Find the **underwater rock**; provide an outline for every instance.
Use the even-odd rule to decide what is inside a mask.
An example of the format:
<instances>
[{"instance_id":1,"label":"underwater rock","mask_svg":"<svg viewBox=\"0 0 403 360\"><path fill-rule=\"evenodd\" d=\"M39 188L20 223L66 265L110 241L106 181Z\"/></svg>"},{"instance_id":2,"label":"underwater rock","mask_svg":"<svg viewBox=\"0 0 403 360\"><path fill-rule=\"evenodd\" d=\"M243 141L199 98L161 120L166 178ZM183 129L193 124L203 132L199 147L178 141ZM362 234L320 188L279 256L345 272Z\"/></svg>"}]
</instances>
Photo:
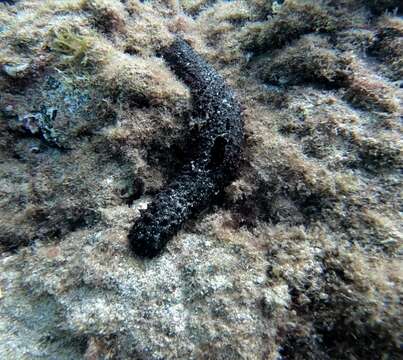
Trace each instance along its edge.
<instances>
[{"instance_id":1,"label":"underwater rock","mask_svg":"<svg viewBox=\"0 0 403 360\"><path fill-rule=\"evenodd\" d=\"M57 114L57 109L50 107L51 108L42 107L40 111L36 112L28 113L21 116L18 115L16 121L10 126L16 130L23 131L30 134L35 136L40 137L44 140L51 146L63 149L66 149L66 146L62 143L64 142L63 135L52 126L56 118Z\"/></svg>"},{"instance_id":2,"label":"underwater rock","mask_svg":"<svg viewBox=\"0 0 403 360\"><path fill-rule=\"evenodd\" d=\"M367 0L333 1L287 0L279 7L273 7L274 1L250 0L219 1L201 0L160 1L78 0L58 1L24 0L12 6L0 3L0 359L72 360L91 359L195 360L200 359L401 359L402 272L401 268L402 148L401 103L401 17L370 10ZM226 150L229 143L238 144L238 122L231 122L227 131L218 112L226 110L222 93L210 95L211 83L201 90L198 84L210 81L205 72L192 73L194 58L179 45L169 51L173 33L179 33L228 82L242 104L246 138L238 171L225 156L239 153ZM66 136L72 152L49 148L35 117L23 123L24 115L41 112L41 104L59 110L51 127ZM135 222L138 231L131 230L133 240L146 239L138 244L161 246L184 224L168 243L162 255L150 260L133 255L126 238ZM31 71L21 80L3 73L3 64L22 64L29 61ZM65 40L63 28L88 44L82 48L74 40L66 53L54 48L55 40ZM114 17L103 17L104 12L84 10L86 3L118 15L125 27L106 27ZM236 176L235 180L220 193L225 182ZM287 83L275 84L285 78Z\"/></svg>"},{"instance_id":3,"label":"underwater rock","mask_svg":"<svg viewBox=\"0 0 403 360\"><path fill-rule=\"evenodd\" d=\"M25 76L29 68L29 64L28 63L24 63L22 64L18 64L8 65L10 64L3 65L3 71L9 76L13 78L21 78Z\"/></svg>"}]
</instances>

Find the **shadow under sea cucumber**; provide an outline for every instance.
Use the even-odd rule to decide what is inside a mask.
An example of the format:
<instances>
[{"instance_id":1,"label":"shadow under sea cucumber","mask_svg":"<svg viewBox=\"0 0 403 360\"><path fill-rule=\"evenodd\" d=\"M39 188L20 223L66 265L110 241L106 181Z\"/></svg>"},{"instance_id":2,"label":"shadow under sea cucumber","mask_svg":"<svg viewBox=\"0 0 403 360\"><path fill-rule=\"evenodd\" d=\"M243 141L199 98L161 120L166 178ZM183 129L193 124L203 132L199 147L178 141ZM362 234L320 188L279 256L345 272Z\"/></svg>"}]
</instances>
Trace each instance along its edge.
<instances>
[{"instance_id":1,"label":"shadow under sea cucumber","mask_svg":"<svg viewBox=\"0 0 403 360\"><path fill-rule=\"evenodd\" d=\"M153 257L161 253L169 239L177 232L185 221L213 203L222 191L233 179L236 174L239 163L244 134L240 107L233 92L218 73L197 54L188 43L179 37L161 54L174 72L190 89L192 96L195 140L194 138L195 149L191 150L194 155L193 159L185 165L176 178L164 189L158 194L135 222L128 235L130 247L135 254L145 257Z\"/></svg>"}]
</instances>

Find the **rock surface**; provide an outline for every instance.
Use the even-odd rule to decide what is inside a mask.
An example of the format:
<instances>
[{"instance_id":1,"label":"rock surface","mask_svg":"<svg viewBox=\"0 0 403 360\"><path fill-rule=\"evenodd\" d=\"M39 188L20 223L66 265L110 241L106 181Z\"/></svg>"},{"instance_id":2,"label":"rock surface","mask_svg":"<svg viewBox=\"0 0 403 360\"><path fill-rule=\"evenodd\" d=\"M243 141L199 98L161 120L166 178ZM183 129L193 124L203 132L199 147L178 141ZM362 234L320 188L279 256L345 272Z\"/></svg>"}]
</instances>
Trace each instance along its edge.
<instances>
[{"instance_id":1,"label":"rock surface","mask_svg":"<svg viewBox=\"0 0 403 360\"><path fill-rule=\"evenodd\" d=\"M402 271L400 253L401 243L402 92L403 26L399 1L321 1L299 0L273 1L206 1L69 0L57 1L22 0L0 2L0 359L14 359L386 359L400 359ZM195 123L192 112L193 93L159 55L174 39L178 33L225 79L242 105L246 136L239 172L213 206L186 222L159 257L147 260L132 255L126 238L133 224L161 190L173 180L191 157L188 149ZM51 130L62 135L67 148L56 147L34 132L20 131L13 125L18 116L41 113L41 109L57 109L57 116L52 116ZM23 64L30 66L14 73L7 71Z\"/></svg>"}]
</instances>

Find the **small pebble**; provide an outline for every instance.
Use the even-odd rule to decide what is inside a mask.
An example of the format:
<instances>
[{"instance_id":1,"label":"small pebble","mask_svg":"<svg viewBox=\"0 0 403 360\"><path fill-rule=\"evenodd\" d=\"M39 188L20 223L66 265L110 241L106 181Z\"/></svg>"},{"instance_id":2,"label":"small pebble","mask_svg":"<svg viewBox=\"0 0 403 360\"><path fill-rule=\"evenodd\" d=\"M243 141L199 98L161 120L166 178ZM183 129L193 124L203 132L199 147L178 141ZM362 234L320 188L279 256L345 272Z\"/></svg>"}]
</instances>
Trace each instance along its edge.
<instances>
[{"instance_id":1,"label":"small pebble","mask_svg":"<svg viewBox=\"0 0 403 360\"><path fill-rule=\"evenodd\" d=\"M7 105L4 110L6 113L10 113L13 112L14 108L12 105Z\"/></svg>"},{"instance_id":2,"label":"small pebble","mask_svg":"<svg viewBox=\"0 0 403 360\"><path fill-rule=\"evenodd\" d=\"M9 76L15 78L19 78L23 77L26 73L27 68L28 70L29 64L27 63L23 63L25 64L3 65L3 71Z\"/></svg>"},{"instance_id":3,"label":"small pebble","mask_svg":"<svg viewBox=\"0 0 403 360\"><path fill-rule=\"evenodd\" d=\"M30 148L30 152L34 154L36 154L40 152L40 148L38 146L34 146Z\"/></svg>"}]
</instances>

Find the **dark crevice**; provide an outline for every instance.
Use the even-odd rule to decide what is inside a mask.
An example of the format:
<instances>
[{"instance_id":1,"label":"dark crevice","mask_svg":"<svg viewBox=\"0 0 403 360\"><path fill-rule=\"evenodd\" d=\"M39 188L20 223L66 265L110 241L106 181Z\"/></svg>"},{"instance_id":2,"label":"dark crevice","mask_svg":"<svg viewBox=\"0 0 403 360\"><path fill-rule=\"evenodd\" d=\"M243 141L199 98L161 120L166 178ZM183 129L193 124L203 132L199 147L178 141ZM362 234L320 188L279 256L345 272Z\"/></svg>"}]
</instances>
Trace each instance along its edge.
<instances>
[{"instance_id":1,"label":"dark crevice","mask_svg":"<svg viewBox=\"0 0 403 360\"><path fill-rule=\"evenodd\" d=\"M145 187L144 181L140 178L136 178L133 183L133 186L131 191L128 195L124 196L124 200L126 204L131 205L132 205L134 201L138 200L144 193Z\"/></svg>"}]
</instances>

